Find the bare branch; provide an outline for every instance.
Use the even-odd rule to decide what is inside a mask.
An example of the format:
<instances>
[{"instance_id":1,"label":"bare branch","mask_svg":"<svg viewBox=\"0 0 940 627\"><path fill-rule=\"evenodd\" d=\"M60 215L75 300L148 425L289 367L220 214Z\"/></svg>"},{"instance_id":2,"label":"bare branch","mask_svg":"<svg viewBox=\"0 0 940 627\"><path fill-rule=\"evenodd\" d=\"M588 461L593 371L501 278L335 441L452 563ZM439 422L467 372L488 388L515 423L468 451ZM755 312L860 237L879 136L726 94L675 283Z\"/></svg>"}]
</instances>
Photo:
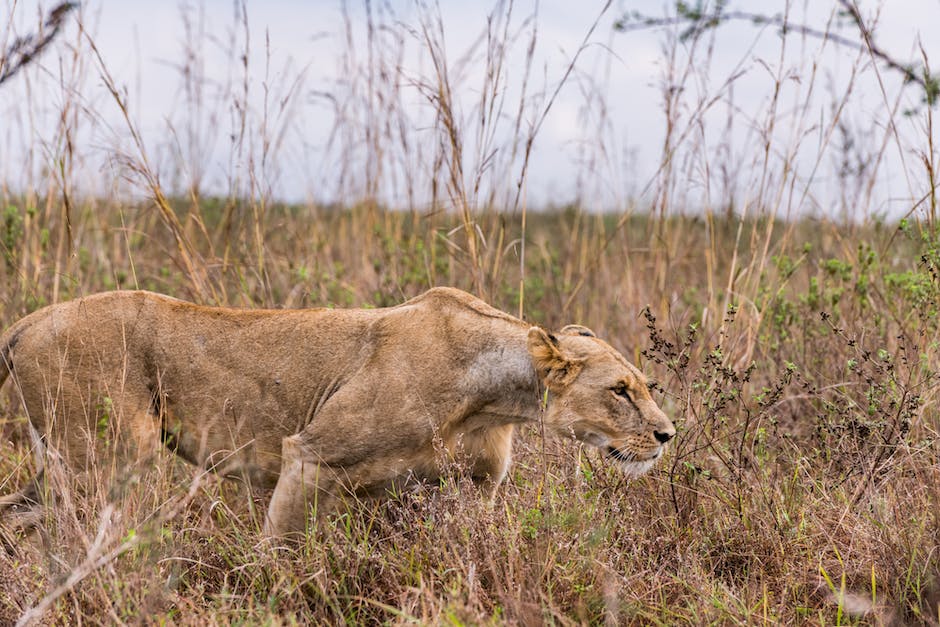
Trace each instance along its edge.
<instances>
[{"instance_id":1,"label":"bare branch","mask_svg":"<svg viewBox=\"0 0 940 627\"><path fill-rule=\"evenodd\" d=\"M676 1L676 15L662 18L649 16L636 12L627 15L613 24L616 31L625 32L673 26L688 25L680 35L680 39L688 39L730 21L749 22L757 26L769 25L779 27L782 34L797 33L834 43L840 46L861 51L866 51L886 64L889 68L902 74L905 82L919 85L924 91L924 101L932 107L940 97L940 77L931 74L924 68L918 68L915 64L898 61L876 43L871 28L866 25L854 0L836 0L856 27L862 38L861 42L839 35L827 30L821 30L806 24L792 23L781 15L769 15L744 11L724 11L725 2L719 1L713 10L706 12L700 3L693 8L684 2Z\"/></svg>"},{"instance_id":2,"label":"bare branch","mask_svg":"<svg viewBox=\"0 0 940 627\"><path fill-rule=\"evenodd\" d=\"M49 45L59 33L67 16L71 11L80 5L76 2L62 2L52 9L42 26L37 34L17 38L8 49L0 53L0 85L5 82L38 57Z\"/></svg>"}]
</instances>

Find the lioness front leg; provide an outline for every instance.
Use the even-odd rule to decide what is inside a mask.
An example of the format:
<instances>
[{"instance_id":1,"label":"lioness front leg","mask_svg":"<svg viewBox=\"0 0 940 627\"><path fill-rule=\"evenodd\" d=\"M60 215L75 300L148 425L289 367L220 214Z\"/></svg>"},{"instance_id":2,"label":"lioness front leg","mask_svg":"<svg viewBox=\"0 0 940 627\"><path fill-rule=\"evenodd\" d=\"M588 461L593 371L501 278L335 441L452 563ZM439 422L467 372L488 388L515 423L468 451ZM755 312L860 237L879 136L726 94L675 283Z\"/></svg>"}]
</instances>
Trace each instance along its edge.
<instances>
[{"instance_id":1,"label":"lioness front leg","mask_svg":"<svg viewBox=\"0 0 940 627\"><path fill-rule=\"evenodd\" d=\"M317 458L316 454L304 443L302 434L284 438L282 445L282 466L280 475L271 498L264 527L264 535L271 537L298 537L305 532L309 507L313 506L318 516L328 513L336 509L339 499L335 491L341 487L332 469Z\"/></svg>"},{"instance_id":2,"label":"lioness front leg","mask_svg":"<svg viewBox=\"0 0 940 627\"><path fill-rule=\"evenodd\" d=\"M488 500L492 502L500 485L505 477L510 463L513 432L513 425L502 425L490 429L482 430L468 435L465 439L465 444L474 455L471 467L471 478Z\"/></svg>"},{"instance_id":3,"label":"lioness front leg","mask_svg":"<svg viewBox=\"0 0 940 627\"><path fill-rule=\"evenodd\" d=\"M264 535L298 540L305 531L311 508L317 520L336 511L343 505L344 497L373 497L395 486L404 486L416 478L415 473L394 456L382 456L377 450L371 459L374 463L343 463L343 460L327 459L306 438L306 432L285 438L282 445L282 470L269 504L264 530ZM420 478L427 478L425 473L419 473ZM427 457L432 459L433 453L429 452Z\"/></svg>"},{"instance_id":4,"label":"lioness front leg","mask_svg":"<svg viewBox=\"0 0 940 627\"><path fill-rule=\"evenodd\" d=\"M376 417L373 405L363 403L363 399L376 398L375 380L387 382L387 378L371 376L362 380L349 382L329 400L302 431L282 441L281 472L269 506L264 533L274 536L294 535L304 531L310 507L315 506L318 518L335 511L346 495L371 496L383 492L401 479L407 483L409 476L421 479L434 476L433 430L431 421L424 417L414 420L414 408L403 407L398 412L385 412ZM408 399L408 391L385 386L382 391L387 397Z\"/></svg>"}]
</instances>

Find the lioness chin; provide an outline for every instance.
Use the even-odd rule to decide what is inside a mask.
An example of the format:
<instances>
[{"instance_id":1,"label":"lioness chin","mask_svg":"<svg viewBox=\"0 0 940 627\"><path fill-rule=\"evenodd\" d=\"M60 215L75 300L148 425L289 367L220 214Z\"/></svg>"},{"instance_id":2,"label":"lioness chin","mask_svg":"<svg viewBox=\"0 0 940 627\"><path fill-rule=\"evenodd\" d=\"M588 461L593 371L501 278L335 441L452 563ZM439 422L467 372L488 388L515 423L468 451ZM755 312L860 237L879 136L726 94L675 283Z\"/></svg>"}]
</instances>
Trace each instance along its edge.
<instances>
[{"instance_id":1,"label":"lioness chin","mask_svg":"<svg viewBox=\"0 0 940 627\"><path fill-rule=\"evenodd\" d=\"M597 447L633 475L649 470L676 430L651 398L643 374L587 328L570 324L555 335L531 326L457 289L437 288L393 308L367 310L250 310L204 307L144 291L108 292L44 308L15 323L0 338L0 385L11 374L31 424L46 447L54 447L72 468L83 469L110 454L140 463L164 444L188 461L229 476L245 477L253 486L274 487L264 532L277 536L303 531L311 504L322 514L335 508L344 493L375 496L403 482L436 478L440 471L435 446L462 449L474 480L496 488L508 470L514 425L537 420L542 412L540 388L550 392L542 420L555 431Z\"/></svg>"}]
</instances>

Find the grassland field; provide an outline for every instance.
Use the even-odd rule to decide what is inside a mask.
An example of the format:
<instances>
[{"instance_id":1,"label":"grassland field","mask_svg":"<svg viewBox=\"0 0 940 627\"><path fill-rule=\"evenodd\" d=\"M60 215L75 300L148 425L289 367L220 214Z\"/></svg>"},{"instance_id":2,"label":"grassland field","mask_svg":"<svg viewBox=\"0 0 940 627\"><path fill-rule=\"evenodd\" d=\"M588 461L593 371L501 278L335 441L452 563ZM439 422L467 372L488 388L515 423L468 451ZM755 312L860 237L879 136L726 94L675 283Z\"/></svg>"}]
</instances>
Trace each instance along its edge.
<instances>
[{"instance_id":1,"label":"grassland field","mask_svg":"<svg viewBox=\"0 0 940 627\"><path fill-rule=\"evenodd\" d=\"M917 224L743 221L731 218L590 215L573 208L528 215L526 266L520 268L512 245L489 245L475 262L451 240L460 218L450 215L417 215L370 206L305 211L282 205L269 212L262 264L250 236L213 241L226 215L211 199L198 207L174 203L197 263L203 293L177 264L176 239L147 205L87 204L72 217L74 249L60 275L51 274L55 220L13 202L4 213L3 324L55 299L66 299L107 289L138 287L208 302L251 307L369 307L393 304L438 284L476 291L505 311L518 312L521 285L526 319L553 329L576 320L607 338L658 382L657 400L678 424L680 435L664 462L648 476L630 481L595 453L528 428L518 435L511 475L491 509L472 484L455 479L376 502L364 502L324 525L295 553L266 552L259 543L259 507L239 486L209 476L194 484L195 469L167 454L140 485L122 495L73 493L48 512L41 537L0 558L0 620L12 621L83 565L107 516L106 546L118 550L67 590L44 615L50 622L255 623L348 622L499 623L682 623L931 622L940 601L938 574L936 356L939 245L929 229ZM10 400L3 402L1 473L4 492L23 479L31 466L23 412ZM520 240L519 218L492 212L474 216L488 242ZM170 518L160 512L191 487L195 492ZM237 206L229 216L237 233L241 217Z\"/></svg>"}]
</instances>

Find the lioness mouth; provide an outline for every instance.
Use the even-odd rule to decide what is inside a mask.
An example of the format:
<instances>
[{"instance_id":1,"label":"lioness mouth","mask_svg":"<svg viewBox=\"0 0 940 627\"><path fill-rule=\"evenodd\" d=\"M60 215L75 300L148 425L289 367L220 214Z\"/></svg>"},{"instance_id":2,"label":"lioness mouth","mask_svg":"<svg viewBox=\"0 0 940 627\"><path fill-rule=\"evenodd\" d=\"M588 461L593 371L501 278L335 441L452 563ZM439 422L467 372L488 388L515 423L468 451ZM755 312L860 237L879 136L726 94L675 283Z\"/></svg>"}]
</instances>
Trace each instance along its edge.
<instances>
[{"instance_id":1,"label":"lioness mouth","mask_svg":"<svg viewBox=\"0 0 940 627\"><path fill-rule=\"evenodd\" d=\"M612 447L608 447L607 455L621 462L627 463L631 462L635 460L635 455L632 453L625 453L616 448L611 446Z\"/></svg>"}]
</instances>

